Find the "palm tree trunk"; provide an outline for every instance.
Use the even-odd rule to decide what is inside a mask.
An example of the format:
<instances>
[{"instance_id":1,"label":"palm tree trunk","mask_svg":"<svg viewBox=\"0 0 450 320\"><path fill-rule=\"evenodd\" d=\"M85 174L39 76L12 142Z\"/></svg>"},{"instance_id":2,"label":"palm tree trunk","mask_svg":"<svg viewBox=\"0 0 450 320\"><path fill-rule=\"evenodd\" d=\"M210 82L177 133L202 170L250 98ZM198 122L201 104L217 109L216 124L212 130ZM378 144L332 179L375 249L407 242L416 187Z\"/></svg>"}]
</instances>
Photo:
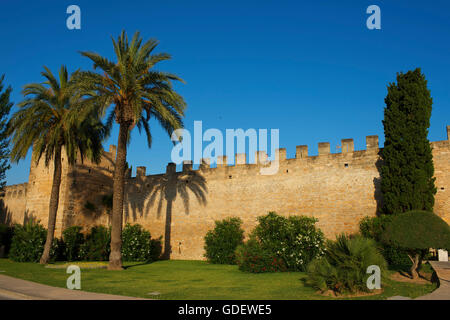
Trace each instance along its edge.
<instances>
[{"instance_id":1,"label":"palm tree trunk","mask_svg":"<svg viewBox=\"0 0 450 320\"><path fill-rule=\"evenodd\" d=\"M124 189L124 181L127 151L127 143L129 131L129 125L125 124L120 124L116 159L113 184L113 204L111 218L111 253L110 253L108 269L113 270L119 270L123 269L122 264L122 258L121 254L122 240L123 209Z\"/></svg>"},{"instance_id":2,"label":"palm tree trunk","mask_svg":"<svg viewBox=\"0 0 450 320\"><path fill-rule=\"evenodd\" d=\"M164 244L164 248L163 259L167 259L168 260L170 259L172 250L171 245L171 231L172 211L172 206L173 200L168 198L167 202L166 215L165 229Z\"/></svg>"},{"instance_id":3,"label":"palm tree trunk","mask_svg":"<svg viewBox=\"0 0 450 320\"><path fill-rule=\"evenodd\" d=\"M49 205L48 228L47 232L47 236L42 256L40 260L40 264L47 264L50 259L50 252L54 238L54 234L56 222L57 213L59 201L59 192L61 181L62 168L61 161L61 146L55 150L54 161L54 169L52 186Z\"/></svg>"}]
</instances>

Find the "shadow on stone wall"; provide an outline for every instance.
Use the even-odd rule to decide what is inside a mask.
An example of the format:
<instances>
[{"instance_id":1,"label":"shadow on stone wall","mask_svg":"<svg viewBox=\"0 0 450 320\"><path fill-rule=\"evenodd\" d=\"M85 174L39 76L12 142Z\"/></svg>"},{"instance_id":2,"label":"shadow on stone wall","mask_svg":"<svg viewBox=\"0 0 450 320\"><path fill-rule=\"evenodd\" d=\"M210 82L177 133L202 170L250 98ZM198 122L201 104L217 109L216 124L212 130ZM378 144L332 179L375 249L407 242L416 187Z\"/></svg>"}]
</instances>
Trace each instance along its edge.
<instances>
[{"instance_id":1,"label":"shadow on stone wall","mask_svg":"<svg viewBox=\"0 0 450 320\"><path fill-rule=\"evenodd\" d=\"M104 197L112 195L113 171L114 167L110 159L106 157L106 161L111 162L111 166L107 168L101 166L97 166L89 164L77 163L74 169L69 177L71 180L69 188L71 188L70 197L64 211L63 228L69 227L73 225L79 225L83 226L94 225L101 223L99 220L110 211L104 203ZM108 224L110 219L108 218Z\"/></svg>"},{"instance_id":2,"label":"shadow on stone wall","mask_svg":"<svg viewBox=\"0 0 450 320\"><path fill-rule=\"evenodd\" d=\"M33 222L34 223L38 222L37 217L33 214L28 211L30 210L26 210L23 215L23 220L14 222L13 215L13 214L5 204L3 200L4 199L0 199L0 224L5 224L11 226L16 223L21 223L24 225L29 222Z\"/></svg>"},{"instance_id":3,"label":"shadow on stone wall","mask_svg":"<svg viewBox=\"0 0 450 320\"><path fill-rule=\"evenodd\" d=\"M38 223L40 222L34 214L29 212L29 210L27 210L24 212L23 225L30 223ZM47 227L46 225L45 227Z\"/></svg>"},{"instance_id":4,"label":"shadow on stone wall","mask_svg":"<svg viewBox=\"0 0 450 320\"><path fill-rule=\"evenodd\" d=\"M12 225L13 223L12 213L5 204L3 200L4 199L0 199L0 224Z\"/></svg>"},{"instance_id":5,"label":"shadow on stone wall","mask_svg":"<svg viewBox=\"0 0 450 320\"><path fill-rule=\"evenodd\" d=\"M167 170L167 174L155 176L148 180L143 177L135 177L136 181L128 186L127 195L139 195L139 197L132 199L128 199L125 209L125 221L131 219L135 222L138 217L146 217L153 206L157 206L157 219L161 219L162 210L164 203L166 204L165 221L164 246L163 258L170 259L171 250L171 229L173 204L179 194L182 199L185 210L185 214L189 216L190 193L192 193L200 204L204 206L208 203L206 196L208 192L206 184L206 180L200 172L189 169L182 172L175 172L175 164L169 163Z\"/></svg>"}]
</instances>

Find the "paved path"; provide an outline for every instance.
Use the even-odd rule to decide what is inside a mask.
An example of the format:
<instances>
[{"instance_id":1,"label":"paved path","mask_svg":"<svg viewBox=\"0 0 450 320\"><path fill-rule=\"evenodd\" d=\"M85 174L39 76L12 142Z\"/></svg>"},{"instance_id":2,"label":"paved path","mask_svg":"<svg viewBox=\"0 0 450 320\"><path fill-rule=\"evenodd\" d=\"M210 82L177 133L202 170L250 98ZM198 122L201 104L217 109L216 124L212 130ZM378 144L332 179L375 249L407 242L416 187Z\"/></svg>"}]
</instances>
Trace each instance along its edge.
<instances>
[{"instance_id":1,"label":"paved path","mask_svg":"<svg viewBox=\"0 0 450 320\"><path fill-rule=\"evenodd\" d=\"M450 300L450 262L436 261L429 261L433 269L434 269L439 280L439 287L431 293L417 298L414 300ZM389 297L388 300L412 300L411 298L399 296Z\"/></svg>"},{"instance_id":2,"label":"paved path","mask_svg":"<svg viewBox=\"0 0 450 320\"><path fill-rule=\"evenodd\" d=\"M439 280L439 286L436 290L431 293L421 297L416 298L416 300L450 300L450 262L436 261L429 261L429 262L435 271Z\"/></svg>"},{"instance_id":3,"label":"paved path","mask_svg":"<svg viewBox=\"0 0 450 320\"><path fill-rule=\"evenodd\" d=\"M144 299L115 295L94 293L78 290L72 290L44 285L33 282L2 275L0 275L0 299L21 300L146 300Z\"/></svg>"}]
</instances>

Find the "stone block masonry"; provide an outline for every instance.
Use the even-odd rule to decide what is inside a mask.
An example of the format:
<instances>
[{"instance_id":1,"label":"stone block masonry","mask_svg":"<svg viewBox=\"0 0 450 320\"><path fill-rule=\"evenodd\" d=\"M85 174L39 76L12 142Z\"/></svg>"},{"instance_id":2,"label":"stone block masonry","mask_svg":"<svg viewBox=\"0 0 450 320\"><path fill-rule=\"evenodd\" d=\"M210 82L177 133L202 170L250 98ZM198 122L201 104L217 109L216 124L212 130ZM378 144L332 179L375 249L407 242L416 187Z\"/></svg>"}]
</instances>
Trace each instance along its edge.
<instances>
[{"instance_id":1,"label":"stone block masonry","mask_svg":"<svg viewBox=\"0 0 450 320\"><path fill-rule=\"evenodd\" d=\"M135 178L128 173L124 209L124 222L139 223L151 232L153 238L162 236L167 256L173 259L203 259L204 235L214 227L214 221L232 216L240 217L247 234L257 223L257 217L273 211L283 215L306 215L318 218L318 225L329 239L342 232L350 233L358 231L359 221L366 216L374 216L382 201L379 188L380 151L377 136L367 136L366 141L366 150L354 150L354 139L343 139L341 153L330 153L330 144L326 142L319 143L319 154L315 156L308 155L308 146L296 146L296 158L286 159L286 149L278 149L274 157L279 160L279 172L274 175L260 175L260 166L269 165L265 154L259 152L255 158L266 160L256 164L246 163L246 156L241 154L235 156L236 164L230 167L226 157L222 157L216 168L210 168L210 159L203 159L198 170L193 170L191 162L184 162L182 172L176 172L176 166L169 163L165 174L146 175L146 167L139 167ZM81 225L86 229L95 224L109 225L108 208L103 205L102 198L112 193L112 178L116 148L112 146L98 165L87 162L70 168L66 163L60 197L61 201L58 216L57 235L69 225ZM47 220L52 168L46 168L41 164L31 166L28 184L7 187L2 201L10 221L23 222L24 216L38 218L46 226ZM434 211L450 224L450 141L447 135L447 140L432 142L437 192ZM95 210L87 210L86 205L87 201L94 205ZM450 136L450 125L446 133Z\"/></svg>"}]
</instances>

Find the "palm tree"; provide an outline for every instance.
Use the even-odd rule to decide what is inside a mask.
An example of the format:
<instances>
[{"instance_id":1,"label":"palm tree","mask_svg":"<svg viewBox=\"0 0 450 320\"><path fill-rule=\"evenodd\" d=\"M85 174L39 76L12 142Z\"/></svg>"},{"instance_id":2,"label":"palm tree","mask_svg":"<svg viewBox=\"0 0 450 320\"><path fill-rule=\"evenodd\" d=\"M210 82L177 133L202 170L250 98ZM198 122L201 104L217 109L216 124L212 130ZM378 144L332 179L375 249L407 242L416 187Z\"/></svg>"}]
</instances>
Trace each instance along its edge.
<instances>
[{"instance_id":1,"label":"palm tree","mask_svg":"<svg viewBox=\"0 0 450 320\"><path fill-rule=\"evenodd\" d=\"M86 71L77 73L77 81L83 95L88 99L103 107L98 110L101 115L109 105L113 105L106 124L110 128L114 120L119 124L119 132L113 184L113 201L111 227L111 251L108 269L114 270L122 269L121 246L121 238L123 218L124 179L126 167L127 145L130 138L130 133L135 127L146 132L148 146L151 147L152 137L150 130L149 119L156 119L166 132L170 135L175 130L183 127L182 119L186 106L184 100L173 88L172 81L184 81L173 74L152 69L158 62L171 59L168 53L151 54L158 44L157 40L151 39L143 44L140 35L137 31L129 43L126 32L122 31L121 35L116 40L112 39L117 62L113 62L96 53L90 52L80 52L84 56L92 60L94 64L94 69L100 68L103 72L99 73Z\"/></svg>"},{"instance_id":2,"label":"palm tree","mask_svg":"<svg viewBox=\"0 0 450 320\"><path fill-rule=\"evenodd\" d=\"M18 106L19 110L13 115L9 123L13 146L11 152L12 161L17 162L25 157L32 146L35 161L39 162L43 155L47 168L52 160L54 167L52 186L49 204L48 229L46 241L40 263L44 264L48 263L50 256L50 250L53 242L59 199L59 193L62 171L61 154L65 151L69 165L73 165L79 155L82 161L86 157L94 162L99 163L101 157L102 141L105 136L106 129L101 122L94 106L75 98L75 89L73 78L69 78L66 66L61 66L59 73L59 82L46 66L41 74L47 80L42 83L34 83L26 85L22 92L25 98Z\"/></svg>"}]
</instances>

